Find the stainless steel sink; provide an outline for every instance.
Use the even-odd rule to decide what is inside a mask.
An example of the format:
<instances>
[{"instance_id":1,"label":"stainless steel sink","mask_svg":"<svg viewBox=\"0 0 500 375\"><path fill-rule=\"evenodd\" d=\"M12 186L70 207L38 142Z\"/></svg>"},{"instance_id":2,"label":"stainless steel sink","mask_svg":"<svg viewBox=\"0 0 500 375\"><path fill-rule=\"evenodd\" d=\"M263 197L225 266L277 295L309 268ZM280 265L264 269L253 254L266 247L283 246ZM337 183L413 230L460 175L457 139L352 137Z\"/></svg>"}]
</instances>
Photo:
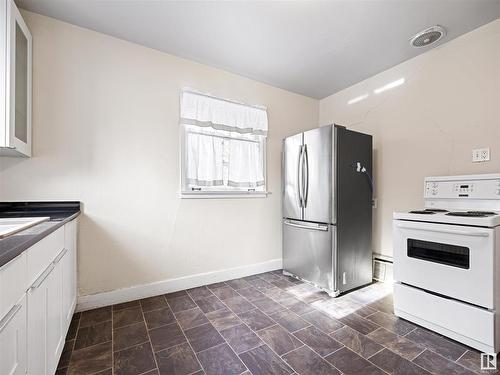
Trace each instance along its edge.
<instances>
[{"instance_id":1,"label":"stainless steel sink","mask_svg":"<svg viewBox=\"0 0 500 375\"><path fill-rule=\"evenodd\" d=\"M50 217L24 217L20 218L0 218L0 239L4 238L35 225L45 221L49 221Z\"/></svg>"}]
</instances>

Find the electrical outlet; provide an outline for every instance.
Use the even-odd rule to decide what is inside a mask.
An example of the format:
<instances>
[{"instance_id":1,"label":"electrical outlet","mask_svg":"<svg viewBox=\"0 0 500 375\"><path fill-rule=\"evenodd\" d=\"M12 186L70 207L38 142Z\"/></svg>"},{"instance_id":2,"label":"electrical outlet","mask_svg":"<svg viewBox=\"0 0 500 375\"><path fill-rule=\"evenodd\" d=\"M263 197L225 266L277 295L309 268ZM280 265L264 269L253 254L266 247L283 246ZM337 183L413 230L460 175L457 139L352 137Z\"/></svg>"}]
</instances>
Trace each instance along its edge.
<instances>
[{"instance_id":1,"label":"electrical outlet","mask_svg":"<svg viewBox=\"0 0 500 375\"><path fill-rule=\"evenodd\" d=\"M485 162L490 160L490 148L482 148L480 149L474 149L472 152L472 162Z\"/></svg>"}]
</instances>

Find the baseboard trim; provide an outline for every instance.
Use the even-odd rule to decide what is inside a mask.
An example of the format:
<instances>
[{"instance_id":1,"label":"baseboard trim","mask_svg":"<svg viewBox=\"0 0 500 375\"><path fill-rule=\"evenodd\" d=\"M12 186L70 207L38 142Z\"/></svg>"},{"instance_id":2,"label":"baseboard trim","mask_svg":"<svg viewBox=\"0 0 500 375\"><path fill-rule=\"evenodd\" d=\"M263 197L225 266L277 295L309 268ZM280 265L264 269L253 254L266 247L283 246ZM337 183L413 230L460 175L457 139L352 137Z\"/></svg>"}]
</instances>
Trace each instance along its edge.
<instances>
[{"instance_id":1,"label":"baseboard trim","mask_svg":"<svg viewBox=\"0 0 500 375\"><path fill-rule=\"evenodd\" d=\"M150 283L89 295L79 296L76 311L78 312L111 305L173 292L186 289L247 276L264 272L267 272L282 268L282 259L281 258L263 262L222 270L208 272Z\"/></svg>"}]
</instances>

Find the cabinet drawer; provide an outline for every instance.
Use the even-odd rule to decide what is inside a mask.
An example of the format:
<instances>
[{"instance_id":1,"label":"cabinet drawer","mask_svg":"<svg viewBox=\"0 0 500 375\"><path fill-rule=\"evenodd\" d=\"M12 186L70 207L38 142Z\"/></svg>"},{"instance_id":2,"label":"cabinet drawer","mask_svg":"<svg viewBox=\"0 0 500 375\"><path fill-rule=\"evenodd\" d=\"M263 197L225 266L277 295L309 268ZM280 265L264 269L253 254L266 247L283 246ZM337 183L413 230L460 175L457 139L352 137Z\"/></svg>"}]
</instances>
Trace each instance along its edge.
<instances>
[{"instance_id":1,"label":"cabinet drawer","mask_svg":"<svg viewBox=\"0 0 500 375\"><path fill-rule=\"evenodd\" d=\"M28 286L35 281L63 249L64 247L64 227L61 227L31 247L27 251Z\"/></svg>"},{"instance_id":2,"label":"cabinet drawer","mask_svg":"<svg viewBox=\"0 0 500 375\"><path fill-rule=\"evenodd\" d=\"M2 319L7 313L23 295L27 288L27 274L26 253L23 253L2 267L0 269L0 319Z\"/></svg>"}]
</instances>

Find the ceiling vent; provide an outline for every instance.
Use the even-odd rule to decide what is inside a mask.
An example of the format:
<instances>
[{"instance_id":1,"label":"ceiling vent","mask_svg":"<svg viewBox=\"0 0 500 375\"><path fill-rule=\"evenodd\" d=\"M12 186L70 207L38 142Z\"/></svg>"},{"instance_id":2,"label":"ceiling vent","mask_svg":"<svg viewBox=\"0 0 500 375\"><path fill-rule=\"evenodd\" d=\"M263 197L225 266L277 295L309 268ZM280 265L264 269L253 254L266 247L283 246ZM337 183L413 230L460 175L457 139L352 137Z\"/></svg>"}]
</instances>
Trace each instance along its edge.
<instances>
[{"instance_id":1,"label":"ceiling vent","mask_svg":"<svg viewBox=\"0 0 500 375\"><path fill-rule=\"evenodd\" d=\"M446 35L446 31L442 26L437 25L426 29L418 33L411 38L410 42L412 46L417 48L424 47L428 46L436 42L442 38Z\"/></svg>"}]
</instances>

